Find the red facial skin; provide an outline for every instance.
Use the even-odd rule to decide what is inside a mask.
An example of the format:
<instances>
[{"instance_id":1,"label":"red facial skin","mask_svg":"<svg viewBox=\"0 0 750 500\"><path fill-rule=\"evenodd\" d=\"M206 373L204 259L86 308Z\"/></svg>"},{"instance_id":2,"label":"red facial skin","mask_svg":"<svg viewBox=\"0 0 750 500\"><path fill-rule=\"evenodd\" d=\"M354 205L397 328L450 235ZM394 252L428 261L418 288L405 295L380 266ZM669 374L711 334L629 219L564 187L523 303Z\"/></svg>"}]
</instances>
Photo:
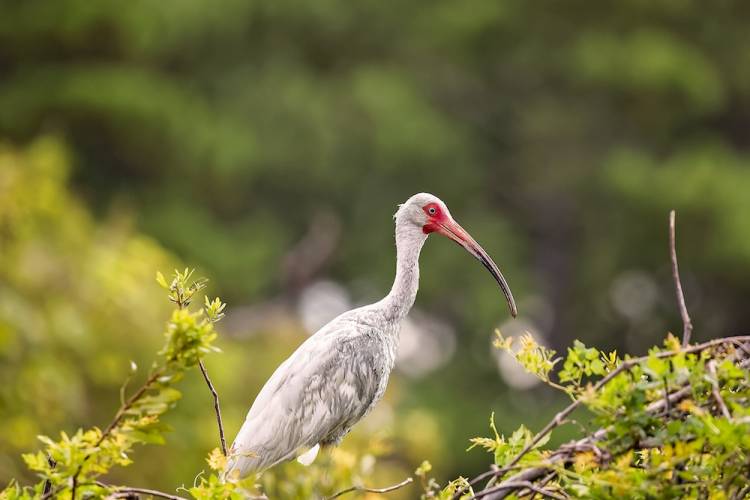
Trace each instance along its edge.
<instances>
[{"instance_id":1,"label":"red facial skin","mask_svg":"<svg viewBox=\"0 0 750 500\"><path fill-rule=\"evenodd\" d=\"M428 218L428 222L422 227L424 234L429 234L435 232L444 236L455 242L466 250L481 262L484 266L493 276L502 290L508 303L512 317L516 317L517 311L514 299L505 279L502 275L498 267L481 246L454 220L443 210L440 204L432 202L422 207Z\"/></svg>"},{"instance_id":2,"label":"red facial skin","mask_svg":"<svg viewBox=\"0 0 750 500\"><path fill-rule=\"evenodd\" d=\"M440 230L440 224L448 221L448 219L438 203L430 203L422 207L423 210L428 217L428 223L423 226L423 233L428 234Z\"/></svg>"}]
</instances>

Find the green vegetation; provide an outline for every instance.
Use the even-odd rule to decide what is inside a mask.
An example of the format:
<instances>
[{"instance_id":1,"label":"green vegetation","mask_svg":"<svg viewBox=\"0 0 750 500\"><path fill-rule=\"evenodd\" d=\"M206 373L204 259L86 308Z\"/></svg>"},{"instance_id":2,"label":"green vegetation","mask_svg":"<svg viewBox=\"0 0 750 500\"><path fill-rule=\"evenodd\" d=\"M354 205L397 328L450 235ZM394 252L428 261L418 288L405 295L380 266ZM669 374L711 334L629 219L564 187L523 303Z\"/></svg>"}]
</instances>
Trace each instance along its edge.
<instances>
[{"instance_id":1,"label":"green vegetation","mask_svg":"<svg viewBox=\"0 0 750 500\"><path fill-rule=\"evenodd\" d=\"M479 446L492 453L494 468L471 481L462 476L442 487L429 474L433 467L426 460L415 471L423 490L422 499L476 498L500 493L519 498L539 495L554 498L686 498L739 499L750 495L750 472L746 458L750 451L750 406L749 336L720 339L684 347L670 333L661 349L655 348L642 358L619 357L616 352L605 353L576 341L566 356L556 384L549 375L561 359L526 334L518 346L498 332L495 346L511 355L527 371L574 400L536 435L523 425L506 438L497 431L494 412L490 418L491 437L476 437L467 451ZM42 498L97 498L115 494L172 495L148 489L118 486L100 481L113 467L130 465L135 444L165 444L164 433L170 429L160 419L182 396L174 385L207 354L216 352L214 324L224 316L225 304L218 298L204 296L203 307L196 309L189 306L206 284L204 279L192 281L193 270L176 271L170 283L159 272L156 279L176 306L166 327L165 343L142 385L126 397L127 386L139 368L131 361L131 372L120 390L120 406L107 428L79 429L71 436L62 431L58 441L39 435L44 449L23 456L27 466L40 480L33 486L24 486L13 480L0 494L3 500ZM212 472L197 474L193 486L181 489L196 499L288 498L333 498L351 491L378 491L359 486L374 470L376 459L386 448L373 441L362 457L338 449L310 468L291 463L237 484L221 480L227 457L216 447L205 459ZM576 422L584 435L555 449L546 449L552 429ZM593 416L586 425L568 418L581 405ZM383 491L394 490L410 483L410 478ZM490 481L483 490L475 489L489 477Z\"/></svg>"},{"instance_id":2,"label":"green vegetation","mask_svg":"<svg viewBox=\"0 0 750 500\"><path fill-rule=\"evenodd\" d=\"M96 427L86 430L80 429L71 437L62 431L59 442L45 436L38 437L45 446L43 450L24 455L25 463L43 480L31 489L12 484L4 494L9 498L71 498L102 497L116 492L119 488L99 482L100 476L106 475L113 466L128 466L132 461L130 456L135 445L144 443L163 444L166 427L159 418L175 405L181 394L173 385L183 377L186 370L196 365L202 356L217 349L211 343L217 337L212 324L219 320L225 305L217 298L211 301L205 296L205 307L191 311L188 306L194 295L205 286L205 281L189 281L193 271L186 270L182 273L178 271L169 285L159 273L159 281L169 292L169 297L177 306L167 324L165 345L161 352L162 359L153 363L143 385L126 398L127 384L137 371L136 363L131 364L131 373L120 391L121 405L110 424L103 430Z\"/></svg>"},{"instance_id":3,"label":"green vegetation","mask_svg":"<svg viewBox=\"0 0 750 500\"><path fill-rule=\"evenodd\" d=\"M620 359L615 352L606 353L577 342L568 352L558 376L561 384L549 382L549 373L558 360L553 352L525 336L518 351L498 332L497 347L509 353L530 373L570 396L574 402L559 413L545 429L535 435L523 426L506 438L497 432L493 416L490 420L493 437L472 439L472 447L481 446L493 454L495 469L471 482L461 479L434 495L438 498L473 497L478 484L491 478L483 491L487 498L522 497L546 496L553 498L686 498L741 499L750 496L750 469L747 458L750 448L750 356L750 336L725 338L685 347L670 333L662 348L652 348L645 357ZM566 424L582 426L578 438L555 449L544 449L553 429ZM591 418L585 423L568 418L580 406L589 410Z\"/></svg>"},{"instance_id":4,"label":"green vegetation","mask_svg":"<svg viewBox=\"0 0 750 500\"><path fill-rule=\"evenodd\" d=\"M47 138L36 142L23 152L3 146L0 152L0 328L0 376L7 382L0 393L3 425L0 431L0 447L6 453L28 451L39 434L57 434L65 428L71 436L82 422L105 421L110 407L115 407L118 387L129 374L132 360L139 366L148 366L147 354L156 350L158 337L146 335L166 312L165 302L160 300L157 287L143 286L152 279L154 266L172 266L172 258L152 239L133 232L128 220L115 216L105 224L97 224L82 205L67 189L66 180L69 173L68 152L55 140ZM4 483L12 477L31 479L21 471L20 462L3 460Z\"/></svg>"},{"instance_id":5,"label":"green vegetation","mask_svg":"<svg viewBox=\"0 0 750 500\"><path fill-rule=\"evenodd\" d=\"M303 307L312 287L334 282L348 307L379 299L389 290L394 268L392 214L397 204L419 190L437 193L501 266L519 302L520 318L510 322L497 288L480 266L445 242L431 238L423 251L420 290L412 319L425 335L403 340L417 354L393 374L384 402L346 438L336 459L350 467L351 477L332 478L325 491L359 483L374 487L398 484L427 457L434 466L426 475L442 487L460 475L470 478L487 470L487 455L463 452L470 438L484 433L492 411L499 436L510 436L521 425L540 430L571 397L558 386L597 377L612 366L589 366L590 374L577 371L587 358L546 371L552 357L535 367L540 384L490 344L495 328L519 340L528 329L537 343L563 353L580 341L601 351L642 355L680 322L672 298L664 227L667 211L675 208L681 216L680 251L685 292L695 323L695 342L745 332L750 321L750 135L749 3L738 0L652 0L536 2L525 0L476 0L469 6L444 0L385 2L230 0L218 4L202 0L115 2L111 0L0 0L0 378L0 486L39 482L20 457L43 449L38 434L58 438L110 422L133 360L139 368L128 387L142 383L163 340L159 335L172 310L153 280L154 271L196 266L196 275L212 277L210 292L230 304L213 343L224 352L204 360L221 398L227 440L232 440L256 394L273 371L310 333ZM174 388L182 393L178 409L163 414L165 446L135 446L129 467L113 467L102 481L174 492L208 468L205 457L218 443L211 396L199 370L189 369ZM281 496L297 494L272 488L303 488L303 477L323 477L294 463L279 469L264 488ZM558 427L543 448L551 450L582 435L574 425ZM421 488L416 482L389 494L392 498L415 498ZM438 361L419 374L405 369L430 356Z\"/></svg>"}]
</instances>

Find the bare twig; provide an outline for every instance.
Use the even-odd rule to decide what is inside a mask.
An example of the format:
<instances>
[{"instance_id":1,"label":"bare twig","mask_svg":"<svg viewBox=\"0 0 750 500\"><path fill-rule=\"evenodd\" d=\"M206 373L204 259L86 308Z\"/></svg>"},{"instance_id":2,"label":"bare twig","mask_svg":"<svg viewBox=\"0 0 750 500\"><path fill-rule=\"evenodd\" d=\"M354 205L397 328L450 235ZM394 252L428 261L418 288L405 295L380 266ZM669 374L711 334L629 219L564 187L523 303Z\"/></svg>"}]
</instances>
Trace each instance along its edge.
<instances>
[{"instance_id":1,"label":"bare twig","mask_svg":"<svg viewBox=\"0 0 750 500\"><path fill-rule=\"evenodd\" d=\"M130 487L120 487L108 485L97 481L96 484L104 488L114 488L115 491L106 498L110 499L121 498L126 498L141 494L144 495L149 495L154 497L163 498L171 500L187 500L186 498L151 489Z\"/></svg>"},{"instance_id":2,"label":"bare twig","mask_svg":"<svg viewBox=\"0 0 750 500\"><path fill-rule=\"evenodd\" d=\"M76 496L76 492L78 484L78 476L81 470L82 466L79 466L75 474L72 479L71 498L73 500L75 500ZM86 459L85 457L84 462Z\"/></svg>"},{"instance_id":3,"label":"bare twig","mask_svg":"<svg viewBox=\"0 0 750 500\"><path fill-rule=\"evenodd\" d=\"M199 359L199 368L204 378L213 397L214 403L214 408L218 426L221 448L223 455L228 456L224 431L219 402L219 396L212 383L202 359ZM205 284L205 280L199 280L192 284L190 288L193 292L187 297L178 290L173 300L177 305L179 309L185 308L189 303L189 297L196 291L200 290Z\"/></svg>"},{"instance_id":4,"label":"bare twig","mask_svg":"<svg viewBox=\"0 0 750 500\"><path fill-rule=\"evenodd\" d=\"M504 467L500 468L493 464L492 463L490 470L487 471L477 476L470 481L469 480L469 485L473 486L485 479L490 478L494 478L511 470L518 467ZM453 499L458 499L465 490L466 489L458 490ZM488 485L490 484L488 481Z\"/></svg>"},{"instance_id":5,"label":"bare twig","mask_svg":"<svg viewBox=\"0 0 750 500\"><path fill-rule=\"evenodd\" d=\"M746 485L736 492L736 494L732 496L732 500L737 500L745 498L746 496L750 491L750 485Z\"/></svg>"},{"instance_id":6,"label":"bare twig","mask_svg":"<svg viewBox=\"0 0 750 500\"><path fill-rule=\"evenodd\" d=\"M202 374L212 394L214 401L214 406L218 427L222 452L224 456L228 456L225 437L219 401L219 397L209 377L208 373L202 360L199 360L199 366Z\"/></svg>"},{"instance_id":7,"label":"bare twig","mask_svg":"<svg viewBox=\"0 0 750 500\"><path fill-rule=\"evenodd\" d=\"M565 500L567 497L544 489L529 481L509 481L477 493L470 500L478 499L501 491L505 491L527 489L539 494L547 498L551 498L559 500Z\"/></svg>"},{"instance_id":8,"label":"bare twig","mask_svg":"<svg viewBox=\"0 0 750 500\"><path fill-rule=\"evenodd\" d=\"M678 390L666 395L664 399L658 400L651 403L647 406L646 411L652 413L662 409L669 411L670 406L680 401L692 391L692 386L688 385Z\"/></svg>"},{"instance_id":9,"label":"bare twig","mask_svg":"<svg viewBox=\"0 0 750 500\"><path fill-rule=\"evenodd\" d=\"M736 345L745 353L746 357L750 358L750 349L748 349L748 346L743 343L740 343Z\"/></svg>"},{"instance_id":10,"label":"bare twig","mask_svg":"<svg viewBox=\"0 0 750 500\"><path fill-rule=\"evenodd\" d=\"M138 390L119 408L112 421L103 432L96 444L95 447L98 447L109 435L120 422L130 408L145 394L162 374L164 372L161 370L155 370Z\"/></svg>"},{"instance_id":11,"label":"bare twig","mask_svg":"<svg viewBox=\"0 0 750 500\"><path fill-rule=\"evenodd\" d=\"M546 486L556 475L556 472L552 471L554 472L549 473L546 477L541 480L538 486L542 488Z\"/></svg>"},{"instance_id":12,"label":"bare twig","mask_svg":"<svg viewBox=\"0 0 750 500\"><path fill-rule=\"evenodd\" d=\"M64 489L64 486L58 486L54 489L51 489L45 493L41 496L41 500L47 500L53 498L55 498L58 493Z\"/></svg>"},{"instance_id":13,"label":"bare twig","mask_svg":"<svg viewBox=\"0 0 750 500\"><path fill-rule=\"evenodd\" d=\"M710 382L712 386L712 394L724 417L731 421L732 417L720 393L717 371L716 370L716 363L713 359L708 361L706 366L710 376Z\"/></svg>"},{"instance_id":14,"label":"bare twig","mask_svg":"<svg viewBox=\"0 0 750 500\"><path fill-rule=\"evenodd\" d=\"M50 496L51 492L51 483L49 479L46 479L44 483L43 490L43 498ZM56 462L48 453L47 457L47 461L52 471L56 466Z\"/></svg>"},{"instance_id":15,"label":"bare twig","mask_svg":"<svg viewBox=\"0 0 750 500\"><path fill-rule=\"evenodd\" d=\"M691 335L693 328L691 320L687 310L679 273L676 250L675 221L675 211L671 210L669 218L669 233L670 255L672 270L672 274L675 285L677 301L683 324L683 337L682 342L683 346L689 345Z\"/></svg>"},{"instance_id":16,"label":"bare twig","mask_svg":"<svg viewBox=\"0 0 750 500\"><path fill-rule=\"evenodd\" d=\"M399 489L413 482L413 477L409 477L398 484L382 488L370 488L359 486L354 486L341 491L331 496L326 498L326 500L332 500L348 493L355 492L385 493Z\"/></svg>"}]
</instances>

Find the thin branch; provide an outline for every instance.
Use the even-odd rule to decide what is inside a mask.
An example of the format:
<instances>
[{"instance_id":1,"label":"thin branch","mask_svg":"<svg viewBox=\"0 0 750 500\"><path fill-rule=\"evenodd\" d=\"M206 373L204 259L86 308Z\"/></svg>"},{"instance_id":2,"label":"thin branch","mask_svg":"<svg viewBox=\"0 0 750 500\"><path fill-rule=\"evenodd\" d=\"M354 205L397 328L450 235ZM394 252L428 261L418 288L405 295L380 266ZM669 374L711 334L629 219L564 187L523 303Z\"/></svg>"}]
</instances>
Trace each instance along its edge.
<instances>
[{"instance_id":1,"label":"thin branch","mask_svg":"<svg viewBox=\"0 0 750 500\"><path fill-rule=\"evenodd\" d=\"M119 408L110 424L105 429L100 437L94 446L96 449L104 441L119 424L126 413L133 405L136 401L142 397L151 386L162 374L162 370L155 370L139 389L123 404ZM78 478L82 470L83 466L90 458L91 454L85 456L82 462L78 467L72 478L71 500L75 500L76 491L78 483Z\"/></svg>"},{"instance_id":2,"label":"thin branch","mask_svg":"<svg viewBox=\"0 0 750 500\"><path fill-rule=\"evenodd\" d=\"M139 399L144 395L146 391L150 389L153 384L162 374L163 370L155 370L142 386L119 408L112 421L103 432L96 444L95 447L98 447L109 435L120 422L127 412L133 405Z\"/></svg>"},{"instance_id":3,"label":"thin branch","mask_svg":"<svg viewBox=\"0 0 750 500\"><path fill-rule=\"evenodd\" d=\"M170 494L156 490L143 488L127 487L120 487L108 485L97 481L96 484L104 488L113 488L115 491L106 498L126 498L135 494L150 495L154 497L163 498L171 500L188 500L184 497Z\"/></svg>"},{"instance_id":4,"label":"thin branch","mask_svg":"<svg viewBox=\"0 0 750 500\"><path fill-rule=\"evenodd\" d=\"M567 497L544 489L536 485L529 481L514 481L512 482L505 482L497 486L479 492L468 500L473 500L482 498L488 495L502 491L506 492L506 490L517 490L528 489L547 498L552 498L558 500L565 500Z\"/></svg>"},{"instance_id":5,"label":"thin branch","mask_svg":"<svg viewBox=\"0 0 750 500\"><path fill-rule=\"evenodd\" d=\"M737 500L745 498L748 492L750 492L750 485L747 485L743 487L732 496L732 500L738 499Z\"/></svg>"},{"instance_id":6,"label":"thin branch","mask_svg":"<svg viewBox=\"0 0 750 500\"><path fill-rule=\"evenodd\" d=\"M44 483L43 490L43 498L48 498L51 494L51 481L47 478ZM50 466L50 470L54 470L56 466L56 462L48 453L47 458L48 465Z\"/></svg>"},{"instance_id":7,"label":"thin branch","mask_svg":"<svg viewBox=\"0 0 750 500\"><path fill-rule=\"evenodd\" d=\"M663 408L668 413L670 406L680 401L692 391L692 386L686 384L686 386L665 396L665 398L651 403L646 407L646 412L650 413L654 413Z\"/></svg>"},{"instance_id":8,"label":"thin branch","mask_svg":"<svg viewBox=\"0 0 750 500\"><path fill-rule=\"evenodd\" d=\"M750 349L748 349L748 346L743 343L738 343L737 345L745 354L749 359L750 357Z\"/></svg>"},{"instance_id":9,"label":"thin branch","mask_svg":"<svg viewBox=\"0 0 750 500\"><path fill-rule=\"evenodd\" d=\"M505 473L517 467L508 467L508 466L500 468L493 464L492 463L491 469L477 476L470 481L468 485L473 486L485 479L489 478L493 478ZM454 499L458 499L465 489L461 489L454 495ZM490 484L488 481L488 485Z\"/></svg>"},{"instance_id":10,"label":"thin branch","mask_svg":"<svg viewBox=\"0 0 750 500\"><path fill-rule=\"evenodd\" d=\"M710 382L712 386L712 394L724 417L731 421L732 417L720 393L715 360L708 361L707 366L710 376Z\"/></svg>"},{"instance_id":11,"label":"thin branch","mask_svg":"<svg viewBox=\"0 0 750 500\"><path fill-rule=\"evenodd\" d=\"M326 498L326 500L332 500L348 493L355 492L383 493L387 493L401 488L413 482L413 477L409 477L401 482L397 484L390 486L382 488L370 488L359 486L354 486L341 491L331 496Z\"/></svg>"},{"instance_id":12,"label":"thin branch","mask_svg":"<svg viewBox=\"0 0 750 500\"><path fill-rule=\"evenodd\" d=\"M538 486L542 488L546 486L556 475L556 472L552 471L554 472L549 473L539 484Z\"/></svg>"},{"instance_id":13,"label":"thin branch","mask_svg":"<svg viewBox=\"0 0 750 500\"><path fill-rule=\"evenodd\" d=\"M214 406L218 427L220 439L221 449L224 456L228 456L220 407L218 394L211 381L202 359L199 359L199 367L203 376L214 399ZM205 282L199 279L190 286L189 291L193 291L186 298L185 293L179 290L176 291L176 296L173 301L176 303L179 309L183 309L189 304L189 300L193 293L201 289Z\"/></svg>"},{"instance_id":14,"label":"thin branch","mask_svg":"<svg viewBox=\"0 0 750 500\"><path fill-rule=\"evenodd\" d=\"M691 320L687 310L679 273L676 250L675 221L675 211L671 210L669 218L669 233L670 255L672 270L672 274L675 285L677 301L683 324L683 337L682 342L683 346L689 345L691 335L693 328Z\"/></svg>"},{"instance_id":15,"label":"thin branch","mask_svg":"<svg viewBox=\"0 0 750 500\"><path fill-rule=\"evenodd\" d=\"M137 370L137 367L131 359L131 370L129 374L122 385L121 385L119 393L121 406L125 404L125 394L127 387Z\"/></svg>"},{"instance_id":16,"label":"thin branch","mask_svg":"<svg viewBox=\"0 0 750 500\"><path fill-rule=\"evenodd\" d=\"M57 494L64 490L65 486L57 486L56 488L52 489L46 493L45 493L41 496L41 500L47 500L52 498L56 498Z\"/></svg>"},{"instance_id":17,"label":"thin branch","mask_svg":"<svg viewBox=\"0 0 750 500\"><path fill-rule=\"evenodd\" d=\"M202 374L212 394L214 401L214 406L218 427L222 452L224 456L228 456L228 455L221 413L218 394L213 385L209 377L208 373L202 360L199 360L199 366Z\"/></svg>"}]
</instances>

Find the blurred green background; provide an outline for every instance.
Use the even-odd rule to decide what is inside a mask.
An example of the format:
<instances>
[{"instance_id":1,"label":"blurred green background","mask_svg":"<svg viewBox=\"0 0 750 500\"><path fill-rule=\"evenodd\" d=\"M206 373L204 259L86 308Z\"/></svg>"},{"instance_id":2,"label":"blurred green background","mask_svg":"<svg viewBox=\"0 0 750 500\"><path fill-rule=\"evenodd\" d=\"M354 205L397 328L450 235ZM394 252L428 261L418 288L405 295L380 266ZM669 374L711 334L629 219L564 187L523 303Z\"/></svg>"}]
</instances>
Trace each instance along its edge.
<instances>
[{"instance_id":1,"label":"blurred green background","mask_svg":"<svg viewBox=\"0 0 750 500\"><path fill-rule=\"evenodd\" d=\"M210 291L229 302L229 316L220 326L222 353L206 360L224 407L228 438L232 439L260 386L309 332L345 308L379 299L390 287L394 270L392 213L411 193L436 193L502 267L519 302L520 318L510 322L501 293L480 265L447 241L431 238L423 252L420 296L403 335L400 359L385 400L343 445L360 452L371 435L385 435L391 444L375 478L398 481L428 457L441 481L482 471L489 461L481 451L464 452L470 437L487 434L487 417L494 410L500 432L511 432L520 422L537 429L563 402L490 349L495 327L508 336L528 331L559 351L576 339L620 352L642 353L670 330L679 330L667 252L667 210L678 210L678 249L696 340L741 332L750 319L750 45L750 4L739 0L626 0L617 2L504 0L379 2L199 1L1 0L0 9L0 388L0 486L13 477L29 479L18 454L38 447L35 435L108 423L132 358L145 371L160 343L169 305L154 280L154 272L188 264L212 279ZM216 440L211 399L198 372L183 382L184 399L167 420L175 429L165 446L139 450L134 466L117 472L114 481L169 490L192 482Z\"/></svg>"}]
</instances>

